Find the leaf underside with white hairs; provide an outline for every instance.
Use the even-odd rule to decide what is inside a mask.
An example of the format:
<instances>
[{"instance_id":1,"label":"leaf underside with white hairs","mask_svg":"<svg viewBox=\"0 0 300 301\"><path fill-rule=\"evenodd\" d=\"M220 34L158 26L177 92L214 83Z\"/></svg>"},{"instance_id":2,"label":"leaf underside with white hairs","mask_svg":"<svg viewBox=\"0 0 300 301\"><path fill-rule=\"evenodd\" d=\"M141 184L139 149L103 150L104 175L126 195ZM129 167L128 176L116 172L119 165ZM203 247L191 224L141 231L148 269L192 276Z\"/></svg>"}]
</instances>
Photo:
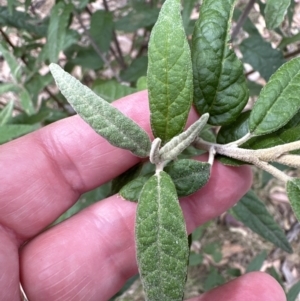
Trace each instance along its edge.
<instances>
[{"instance_id":1,"label":"leaf underside with white hairs","mask_svg":"<svg viewBox=\"0 0 300 301\"><path fill-rule=\"evenodd\" d=\"M187 235L182 211L178 201L175 187L169 175L163 171L161 171L150 178L144 187L139 198L136 221L136 234L137 256L139 270L146 296L146 300L151 301L181 301L183 297L184 288L187 270L187 263L189 252Z\"/></svg>"},{"instance_id":2,"label":"leaf underside with white hairs","mask_svg":"<svg viewBox=\"0 0 300 301\"><path fill-rule=\"evenodd\" d=\"M182 151L188 147L195 139L199 135L201 131L205 126L207 122L209 117L209 113L207 113L203 115L185 131L179 135L174 137L174 138L162 147L159 152L161 161L171 160L176 159L178 155L182 153Z\"/></svg>"},{"instance_id":3,"label":"leaf underside with white hairs","mask_svg":"<svg viewBox=\"0 0 300 301\"><path fill-rule=\"evenodd\" d=\"M50 64L50 70L58 87L77 113L99 134L106 139L113 145L125 149L129 150L134 154L140 157L148 157L150 150L151 142L146 132L130 119L124 115L118 110L97 95L87 87L83 85L76 79L62 69L62 68L55 64Z\"/></svg>"}]
</instances>

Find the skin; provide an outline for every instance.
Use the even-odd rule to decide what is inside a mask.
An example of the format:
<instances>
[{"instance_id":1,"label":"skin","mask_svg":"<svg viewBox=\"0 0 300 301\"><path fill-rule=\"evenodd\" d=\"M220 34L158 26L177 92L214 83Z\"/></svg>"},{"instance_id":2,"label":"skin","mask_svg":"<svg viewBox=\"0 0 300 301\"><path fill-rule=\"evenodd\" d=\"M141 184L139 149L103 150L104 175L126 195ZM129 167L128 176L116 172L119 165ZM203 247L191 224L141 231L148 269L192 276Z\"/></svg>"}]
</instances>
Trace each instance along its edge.
<instances>
[{"instance_id":1,"label":"skin","mask_svg":"<svg viewBox=\"0 0 300 301\"><path fill-rule=\"evenodd\" d=\"M0 190L0 300L19 301L19 277L30 301L91 300L106 301L121 288L127 279L137 273L134 242L134 227L136 204L123 200L117 195L112 196L87 208L64 222L47 230L44 229L76 202L80 195L110 180L137 163L140 159L125 150L114 147L97 134L77 115L57 122L0 147L0 170L2 175ZM246 166L237 168L227 167L215 162L209 183L202 189L191 196L180 199L189 232L205 222L219 215L235 204L251 186L252 177L250 169ZM286 301L283 291L276 281L268 275L256 272L247 274L192 300L197 301L213 301L217 300L244 301ZM114 103L122 112L134 120L150 134L149 113L146 91L126 97ZM191 110L188 123L190 124L198 118L196 112Z\"/></svg>"}]
</instances>

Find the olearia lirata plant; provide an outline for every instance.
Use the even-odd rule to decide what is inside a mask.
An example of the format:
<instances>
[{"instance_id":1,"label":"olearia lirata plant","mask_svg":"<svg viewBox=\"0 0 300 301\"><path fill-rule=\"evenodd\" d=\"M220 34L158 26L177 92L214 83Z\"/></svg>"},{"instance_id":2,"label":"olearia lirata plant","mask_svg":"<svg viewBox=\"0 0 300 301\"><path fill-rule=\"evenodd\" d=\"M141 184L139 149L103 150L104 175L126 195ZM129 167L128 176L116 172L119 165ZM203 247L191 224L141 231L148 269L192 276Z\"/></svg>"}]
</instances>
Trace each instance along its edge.
<instances>
[{"instance_id":1,"label":"olearia lirata plant","mask_svg":"<svg viewBox=\"0 0 300 301\"><path fill-rule=\"evenodd\" d=\"M175 301L183 300L184 285L186 280L189 249L186 227L178 197L192 194L203 186L209 179L212 165L216 155L224 164L237 165L245 163L254 165L268 172L275 177L285 182L291 205L298 219L300 219L300 179L290 177L275 167L270 163L275 162L294 167L300 167L299 151L300 147L300 58L291 59L276 71L262 90L252 110L242 112L250 97L243 70L243 65L230 46L230 27L235 0L204 0L201 6L199 20L196 22L190 47L182 24L180 0L166 0L162 7L157 21L152 31L149 43L147 83L149 95L151 128L155 138L152 143L145 131L134 122L63 70L57 65L51 64L50 69L58 87L77 113L98 133L113 145L130 151L136 156L148 158L155 168L153 172L135 178L122 187L119 193L125 200L138 201L135 229L136 252L139 271L147 301ZM208 162L201 162L180 156L189 146L209 152ZM184 131L192 102L202 117ZM205 139L204 130L208 125L221 127L214 143Z\"/></svg>"}]
</instances>

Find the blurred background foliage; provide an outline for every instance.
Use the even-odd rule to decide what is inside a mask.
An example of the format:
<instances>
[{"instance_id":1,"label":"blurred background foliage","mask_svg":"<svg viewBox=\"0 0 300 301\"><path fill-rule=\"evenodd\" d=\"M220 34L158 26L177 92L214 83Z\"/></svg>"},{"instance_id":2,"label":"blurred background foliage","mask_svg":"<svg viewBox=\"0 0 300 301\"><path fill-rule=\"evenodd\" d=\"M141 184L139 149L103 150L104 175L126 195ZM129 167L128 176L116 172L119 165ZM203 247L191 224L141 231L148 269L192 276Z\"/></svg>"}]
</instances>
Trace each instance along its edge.
<instances>
[{"instance_id":1,"label":"blurred background foliage","mask_svg":"<svg viewBox=\"0 0 300 301\"><path fill-rule=\"evenodd\" d=\"M84 0L80 1L58 0L0 0L0 145L56 121L74 114L73 110L58 91L49 72L48 65L52 62L58 63L92 89L103 98L109 102L146 88L147 58L147 47L151 30L157 18L163 0L108 0L98 1ZM277 279L286 291L288 301L296 301L300 290L300 257L299 236L300 228L291 211L283 187L265 173L254 170L255 178L253 190L243 198L237 206L219 218L197 229L191 237L191 248L189 278L187 282L187 297L191 297L242 274L254 270L267 271ZM231 45L243 63L251 96L249 106L253 104L261 89L271 76L284 62L300 54L300 6L297 0L238 0L234 14ZM143 164L135 167L127 173L100 187L83 195L75 205L56 221L56 223L66 219L85 207L118 191L125 183L139 175L147 175L151 169L151 165ZM199 15L200 0L182 0L183 7L182 14L185 31L190 40L194 24ZM143 300L141 286L136 275L125 286L112 300ZM213 132L208 129L206 134L213 140ZM289 256L285 251L291 252L291 246L295 252ZM188 155L195 155L194 151L190 149ZM299 171L289 170L286 172L295 173ZM260 218L258 212L265 212ZM249 205L254 203L256 207Z\"/></svg>"}]
</instances>

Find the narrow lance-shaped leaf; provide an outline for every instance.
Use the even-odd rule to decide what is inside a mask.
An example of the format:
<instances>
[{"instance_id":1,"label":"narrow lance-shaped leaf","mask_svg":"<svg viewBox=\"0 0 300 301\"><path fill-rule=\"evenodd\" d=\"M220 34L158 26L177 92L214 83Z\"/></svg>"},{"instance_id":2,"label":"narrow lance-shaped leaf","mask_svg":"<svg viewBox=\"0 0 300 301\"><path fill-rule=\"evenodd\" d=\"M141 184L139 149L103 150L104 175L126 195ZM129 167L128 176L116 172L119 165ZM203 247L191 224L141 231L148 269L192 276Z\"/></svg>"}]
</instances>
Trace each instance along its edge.
<instances>
[{"instance_id":1,"label":"narrow lance-shaped leaf","mask_svg":"<svg viewBox=\"0 0 300 301\"><path fill-rule=\"evenodd\" d=\"M73 6L72 4L66 4L63 2L59 2L51 9L49 28L48 26L47 42L46 46L48 51L48 55L50 62L57 62L58 58L59 52L63 49L65 40L66 32L70 14L72 12Z\"/></svg>"},{"instance_id":2,"label":"narrow lance-shaped leaf","mask_svg":"<svg viewBox=\"0 0 300 301\"><path fill-rule=\"evenodd\" d=\"M286 186L287 194L291 204L293 210L299 222L300 220L300 178L295 178L287 182Z\"/></svg>"},{"instance_id":3,"label":"narrow lance-shaped leaf","mask_svg":"<svg viewBox=\"0 0 300 301\"><path fill-rule=\"evenodd\" d=\"M211 166L208 162L202 162L191 159L181 159L175 161L169 165L165 166L165 172L167 172L170 176L175 185L178 196L181 197L189 195L195 192L204 186L208 181L210 176L210 172Z\"/></svg>"},{"instance_id":4,"label":"narrow lance-shaped leaf","mask_svg":"<svg viewBox=\"0 0 300 301\"><path fill-rule=\"evenodd\" d=\"M211 115L208 123L215 125L222 125L232 122L240 113L248 101L249 93L244 75L242 62L238 59L230 46L230 29L231 21L235 0L205 0L202 5L200 11L200 17L195 26L193 35L192 46L192 56L194 76L194 102L197 109L201 114L207 112Z\"/></svg>"},{"instance_id":5,"label":"narrow lance-shaped leaf","mask_svg":"<svg viewBox=\"0 0 300 301\"><path fill-rule=\"evenodd\" d=\"M284 17L291 2L291 0L269 0L266 2L265 11L265 15L266 25L268 29L273 29L278 27L283 21Z\"/></svg>"},{"instance_id":6,"label":"narrow lance-shaped leaf","mask_svg":"<svg viewBox=\"0 0 300 301\"><path fill-rule=\"evenodd\" d=\"M183 197L191 194L195 192L204 186L209 180L210 174L211 165L205 162L201 162L191 159L181 159L173 162L165 167L165 171L171 177L176 189L178 197ZM151 175L149 172L149 174L137 177L122 187L120 191L120 195L127 200L132 201L138 201L141 192L144 185L150 177Z\"/></svg>"},{"instance_id":7,"label":"narrow lance-shaped leaf","mask_svg":"<svg viewBox=\"0 0 300 301\"><path fill-rule=\"evenodd\" d=\"M174 137L174 138L162 147L159 152L160 156L161 161L171 160L175 159L181 152L191 144L200 133L202 129L203 129L207 122L209 117L209 113L208 115L207 113L203 115L193 124L185 131L179 135Z\"/></svg>"},{"instance_id":8,"label":"narrow lance-shaped leaf","mask_svg":"<svg viewBox=\"0 0 300 301\"><path fill-rule=\"evenodd\" d=\"M192 79L192 67L190 55L190 49L185 34L180 13L180 0L166 0L160 11L159 17L152 31L149 43L149 49L148 54L149 58L147 79L151 116L151 126L155 137L161 138L163 144L178 134L184 129L192 101L193 86Z\"/></svg>"},{"instance_id":9,"label":"narrow lance-shaped leaf","mask_svg":"<svg viewBox=\"0 0 300 301\"><path fill-rule=\"evenodd\" d=\"M136 222L136 233L137 255L139 270L146 296L146 300L151 301L156 301L160 300L169 301L178 301L182 300L187 270L187 263L189 252L187 235L183 215L177 197L175 187L169 175L162 171L150 178L143 188L139 199Z\"/></svg>"},{"instance_id":10,"label":"narrow lance-shaped leaf","mask_svg":"<svg viewBox=\"0 0 300 301\"><path fill-rule=\"evenodd\" d=\"M241 221L253 231L283 250L287 252L292 253L291 247L284 233L267 210L266 210L265 206L258 198L253 191L250 190L238 203L238 204L231 209L236 218Z\"/></svg>"},{"instance_id":11,"label":"narrow lance-shaped leaf","mask_svg":"<svg viewBox=\"0 0 300 301\"><path fill-rule=\"evenodd\" d=\"M2 110L0 113L0 126L1 126L7 123L10 118L11 118L13 109L13 103L14 105L13 101L10 101Z\"/></svg>"},{"instance_id":12,"label":"narrow lance-shaped leaf","mask_svg":"<svg viewBox=\"0 0 300 301\"><path fill-rule=\"evenodd\" d=\"M272 75L269 81L262 90L250 114L249 125L250 132L255 135L264 135L273 132L282 127L300 110L300 100L299 96L300 92L300 58L296 58L288 62L278 69L276 73Z\"/></svg>"},{"instance_id":13,"label":"narrow lance-shaped leaf","mask_svg":"<svg viewBox=\"0 0 300 301\"><path fill-rule=\"evenodd\" d=\"M99 134L108 140L112 145L129 150L136 155L142 157L148 157L150 150L151 142L146 132L134 122L108 103L98 96L87 87L82 84L56 64L51 64L50 69L52 74L55 79L56 83L60 90L78 114Z\"/></svg>"}]
</instances>

